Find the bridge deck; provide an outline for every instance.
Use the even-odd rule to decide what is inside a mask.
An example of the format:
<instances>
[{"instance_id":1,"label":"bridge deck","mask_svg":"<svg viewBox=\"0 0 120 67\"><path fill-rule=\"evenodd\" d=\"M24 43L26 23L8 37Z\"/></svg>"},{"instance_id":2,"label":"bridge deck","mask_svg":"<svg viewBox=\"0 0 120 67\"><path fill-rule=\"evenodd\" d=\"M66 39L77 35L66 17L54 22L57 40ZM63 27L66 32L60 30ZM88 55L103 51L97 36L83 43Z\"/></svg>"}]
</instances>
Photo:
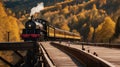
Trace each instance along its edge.
<instances>
[{"instance_id":1,"label":"bridge deck","mask_svg":"<svg viewBox=\"0 0 120 67\"><path fill-rule=\"evenodd\" d=\"M85 51L90 50L90 53L92 53L96 52L98 56L99 57L113 64L114 65L116 66L114 67L120 67L120 49L110 48L100 47L96 46L92 46L84 45ZM70 48L71 47L79 49L82 49L82 46L80 45L74 44L70 44ZM68 45L68 43L61 42L63 43L61 44Z\"/></svg>"},{"instance_id":2,"label":"bridge deck","mask_svg":"<svg viewBox=\"0 0 120 67\"><path fill-rule=\"evenodd\" d=\"M78 61L74 59L68 55L57 48L56 48L53 46L49 44L51 43L47 42L42 42L43 45L50 57L53 61L55 65L55 66L60 67L79 67L77 66L82 67L79 62L78 64L77 62Z\"/></svg>"}]
</instances>

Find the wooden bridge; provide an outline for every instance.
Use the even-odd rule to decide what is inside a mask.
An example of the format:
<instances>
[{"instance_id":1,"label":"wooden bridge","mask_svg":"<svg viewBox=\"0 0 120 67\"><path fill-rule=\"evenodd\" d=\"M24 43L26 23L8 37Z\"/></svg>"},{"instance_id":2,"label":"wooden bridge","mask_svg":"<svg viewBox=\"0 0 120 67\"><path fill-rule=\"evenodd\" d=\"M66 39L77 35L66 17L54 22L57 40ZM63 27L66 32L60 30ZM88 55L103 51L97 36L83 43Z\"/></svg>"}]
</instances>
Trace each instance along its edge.
<instances>
[{"instance_id":1,"label":"wooden bridge","mask_svg":"<svg viewBox=\"0 0 120 67\"><path fill-rule=\"evenodd\" d=\"M0 43L0 50L3 51L12 51L16 56L17 54L16 60L12 61L7 60L6 57L2 56L0 56L0 60L6 64L7 65L11 67L24 67L22 66L31 67L79 67L77 66L82 67L118 67L120 66L119 62L120 62L119 56L120 58L119 45L120 44L115 44L101 43L90 43L80 42L78 43L74 42L68 43L68 42L50 41L46 41L44 42L16 42ZM84 48L86 50L81 50ZM116 47L117 45L117 49ZM93 46L90 46L91 45ZM108 46L105 46L106 45Z\"/></svg>"}]
</instances>

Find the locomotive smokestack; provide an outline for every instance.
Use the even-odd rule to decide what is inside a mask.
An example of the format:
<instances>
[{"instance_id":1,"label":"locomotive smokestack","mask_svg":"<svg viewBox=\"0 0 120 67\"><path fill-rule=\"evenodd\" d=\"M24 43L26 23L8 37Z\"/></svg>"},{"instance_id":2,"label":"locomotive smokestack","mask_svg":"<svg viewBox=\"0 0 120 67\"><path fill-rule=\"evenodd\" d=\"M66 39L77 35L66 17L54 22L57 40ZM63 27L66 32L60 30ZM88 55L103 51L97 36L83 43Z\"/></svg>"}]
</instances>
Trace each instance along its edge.
<instances>
[{"instance_id":1,"label":"locomotive smokestack","mask_svg":"<svg viewBox=\"0 0 120 67\"><path fill-rule=\"evenodd\" d=\"M32 21L34 19L32 14L31 19Z\"/></svg>"},{"instance_id":2,"label":"locomotive smokestack","mask_svg":"<svg viewBox=\"0 0 120 67\"><path fill-rule=\"evenodd\" d=\"M33 20L34 19L33 15L28 17L29 20Z\"/></svg>"}]
</instances>

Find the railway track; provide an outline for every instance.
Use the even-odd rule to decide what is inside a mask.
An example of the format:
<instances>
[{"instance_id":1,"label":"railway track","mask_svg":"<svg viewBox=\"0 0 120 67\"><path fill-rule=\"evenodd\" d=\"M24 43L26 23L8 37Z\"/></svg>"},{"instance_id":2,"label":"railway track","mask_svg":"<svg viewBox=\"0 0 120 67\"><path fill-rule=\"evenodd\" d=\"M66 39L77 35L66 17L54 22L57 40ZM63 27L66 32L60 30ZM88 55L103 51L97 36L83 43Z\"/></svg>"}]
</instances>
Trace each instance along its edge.
<instances>
[{"instance_id":1,"label":"railway track","mask_svg":"<svg viewBox=\"0 0 120 67\"><path fill-rule=\"evenodd\" d=\"M60 47L60 49L59 49L52 45L55 45L51 43L42 43L42 44L45 49L47 53L48 56L49 54L49 59L53 62L54 66L59 67L85 67L83 63L79 60L76 58L75 57L75 56L70 55L69 52L67 54L66 50L59 50L62 49L62 47Z\"/></svg>"},{"instance_id":2,"label":"railway track","mask_svg":"<svg viewBox=\"0 0 120 67\"><path fill-rule=\"evenodd\" d=\"M50 58L47 52L41 43L38 44L40 44L40 48L39 49L42 56L40 57L40 61L42 61L43 65L40 66L45 67L56 67L52 60Z\"/></svg>"},{"instance_id":3,"label":"railway track","mask_svg":"<svg viewBox=\"0 0 120 67\"><path fill-rule=\"evenodd\" d=\"M75 59L77 62L75 62L82 65L82 67L86 67L86 64L82 61L80 55L75 51L74 53L74 51L69 49L69 47L66 47L62 45L56 44L58 43L52 43L51 41L51 45L52 45L57 48L69 55L70 57Z\"/></svg>"}]
</instances>

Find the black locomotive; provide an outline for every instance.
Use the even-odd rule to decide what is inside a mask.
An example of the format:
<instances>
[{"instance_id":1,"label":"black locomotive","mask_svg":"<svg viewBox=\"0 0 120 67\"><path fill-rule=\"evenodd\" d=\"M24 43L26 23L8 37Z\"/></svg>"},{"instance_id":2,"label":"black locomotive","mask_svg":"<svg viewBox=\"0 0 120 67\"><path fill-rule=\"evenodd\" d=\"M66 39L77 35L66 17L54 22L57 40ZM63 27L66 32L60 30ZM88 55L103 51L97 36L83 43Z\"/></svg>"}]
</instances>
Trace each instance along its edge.
<instances>
[{"instance_id":1,"label":"black locomotive","mask_svg":"<svg viewBox=\"0 0 120 67\"><path fill-rule=\"evenodd\" d=\"M28 20L25 24L25 29L23 29L22 34L21 36L24 41L33 41L44 40L47 36L47 21L42 19L32 19Z\"/></svg>"}]
</instances>

